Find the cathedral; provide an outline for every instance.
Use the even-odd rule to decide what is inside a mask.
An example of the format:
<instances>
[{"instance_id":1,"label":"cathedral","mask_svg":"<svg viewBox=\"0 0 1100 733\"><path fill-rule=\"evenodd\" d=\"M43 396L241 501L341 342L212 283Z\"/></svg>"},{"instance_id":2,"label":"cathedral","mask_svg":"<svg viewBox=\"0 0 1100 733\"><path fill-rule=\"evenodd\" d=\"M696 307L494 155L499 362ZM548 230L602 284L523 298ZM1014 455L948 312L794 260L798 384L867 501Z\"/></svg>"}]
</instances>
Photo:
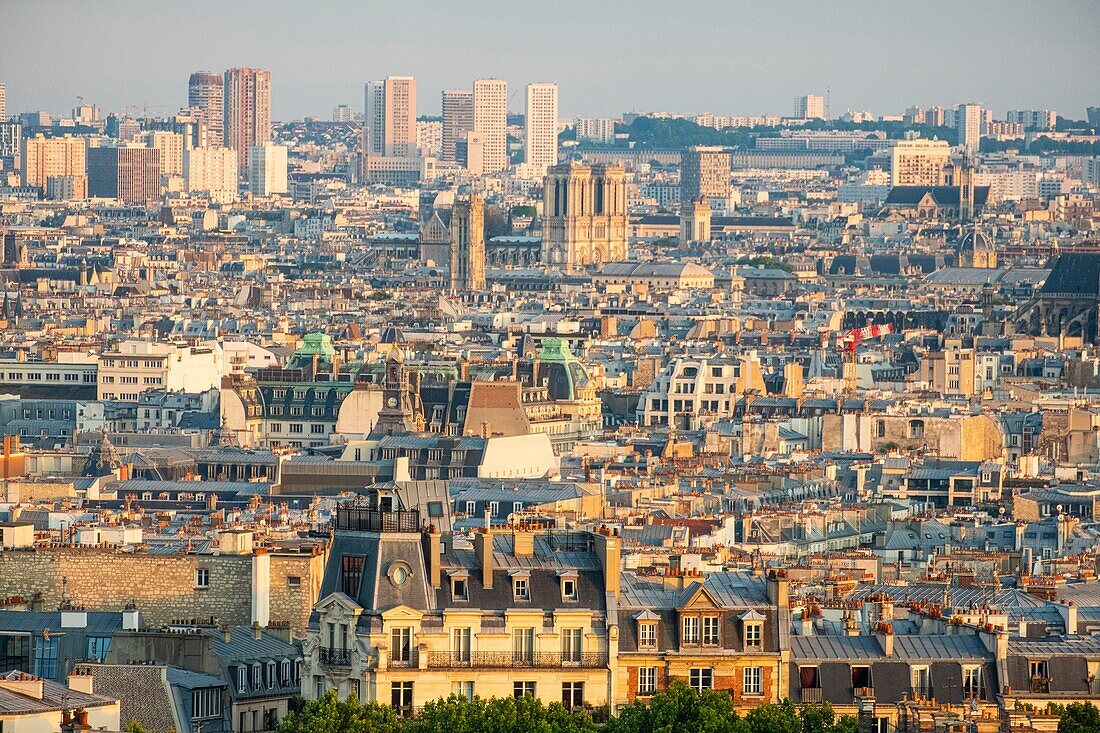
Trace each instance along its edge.
<instances>
[{"instance_id":1,"label":"cathedral","mask_svg":"<svg viewBox=\"0 0 1100 733\"><path fill-rule=\"evenodd\" d=\"M543 206L544 222L541 260L543 264L573 272L612 261L624 260L627 256L627 216L626 189L623 167L614 165L584 165L574 161L551 166L545 179Z\"/></svg>"}]
</instances>

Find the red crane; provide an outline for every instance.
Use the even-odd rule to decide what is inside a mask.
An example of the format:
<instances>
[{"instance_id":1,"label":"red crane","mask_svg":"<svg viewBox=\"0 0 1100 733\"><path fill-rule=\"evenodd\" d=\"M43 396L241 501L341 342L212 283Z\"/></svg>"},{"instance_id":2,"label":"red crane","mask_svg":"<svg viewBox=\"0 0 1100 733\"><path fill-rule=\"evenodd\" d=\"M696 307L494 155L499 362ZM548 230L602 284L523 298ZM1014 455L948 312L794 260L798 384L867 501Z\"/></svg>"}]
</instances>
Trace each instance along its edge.
<instances>
[{"instance_id":1,"label":"red crane","mask_svg":"<svg viewBox=\"0 0 1100 733\"><path fill-rule=\"evenodd\" d=\"M892 324L883 324L848 330L839 338L838 345L844 352L844 366L843 371L846 393L853 394L857 391L857 353L859 344L866 340L887 335L896 332Z\"/></svg>"}]
</instances>

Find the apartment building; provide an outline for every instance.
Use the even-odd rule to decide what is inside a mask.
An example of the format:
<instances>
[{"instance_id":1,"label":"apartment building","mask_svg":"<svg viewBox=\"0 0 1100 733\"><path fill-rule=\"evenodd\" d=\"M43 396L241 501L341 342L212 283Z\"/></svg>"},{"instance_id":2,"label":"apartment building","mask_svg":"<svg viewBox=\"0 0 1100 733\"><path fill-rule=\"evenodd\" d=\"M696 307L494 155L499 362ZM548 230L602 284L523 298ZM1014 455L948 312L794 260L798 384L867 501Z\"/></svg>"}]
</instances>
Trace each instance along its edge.
<instances>
[{"instance_id":1,"label":"apartment building","mask_svg":"<svg viewBox=\"0 0 1100 733\"><path fill-rule=\"evenodd\" d=\"M122 342L114 349L100 354L98 365L98 399L137 402L142 392L149 390L202 392L220 386L222 369L220 346L214 343L192 346L180 343L159 343L133 340Z\"/></svg>"},{"instance_id":2,"label":"apartment building","mask_svg":"<svg viewBox=\"0 0 1100 733\"><path fill-rule=\"evenodd\" d=\"M720 418L732 415L739 395L750 389L758 389L762 394L765 390L759 363L753 353L743 358L694 359L680 358L673 360L653 381L639 400L637 411L639 423L646 426L672 425L685 430L704 413Z\"/></svg>"}]
</instances>

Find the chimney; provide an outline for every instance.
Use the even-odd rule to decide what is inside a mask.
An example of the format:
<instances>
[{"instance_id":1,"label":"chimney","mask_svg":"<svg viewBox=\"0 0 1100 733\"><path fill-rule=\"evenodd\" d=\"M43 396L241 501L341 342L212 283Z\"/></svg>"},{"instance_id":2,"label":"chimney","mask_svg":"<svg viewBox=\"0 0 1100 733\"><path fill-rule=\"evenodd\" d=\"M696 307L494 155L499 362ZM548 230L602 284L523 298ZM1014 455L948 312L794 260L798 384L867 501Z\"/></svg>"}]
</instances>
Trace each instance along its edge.
<instances>
[{"instance_id":1,"label":"chimney","mask_svg":"<svg viewBox=\"0 0 1100 733\"><path fill-rule=\"evenodd\" d=\"M255 640L261 640L262 638L263 627L259 623L254 621L251 627L252 631L252 635Z\"/></svg>"},{"instance_id":2,"label":"chimney","mask_svg":"<svg viewBox=\"0 0 1100 733\"><path fill-rule=\"evenodd\" d=\"M875 634L883 651L885 656L890 657L894 655L894 635L891 624L884 622L880 622L876 625Z\"/></svg>"},{"instance_id":3,"label":"chimney","mask_svg":"<svg viewBox=\"0 0 1100 733\"><path fill-rule=\"evenodd\" d=\"M621 574L621 547L619 538L612 534L611 530L602 526L595 536L595 549L604 574L605 592L613 594L617 598L620 592Z\"/></svg>"},{"instance_id":4,"label":"chimney","mask_svg":"<svg viewBox=\"0 0 1100 733\"><path fill-rule=\"evenodd\" d=\"M513 546L513 553L515 557L529 557L534 555L534 533L522 525L513 528L512 532Z\"/></svg>"},{"instance_id":5,"label":"chimney","mask_svg":"<svg viewBox=\"0 0 1100 733\"><path fill-rule=\"evenodd\" d=\"M127 631L138 631L140 628L140 612L136 606L131 602L122 610L122 630Z\"/></svg>"},{"instance_id":6,"label":"chimney","mask_svg":"<svg viewBox=\"0 0 1100 733\"><path fill-rule=\"evenodd\" d=\"M475 535L474 541L475 551L482 573L482 586L487 589L492 589L493 585L493 563L492 558L493 546L492 548L493 540L491 532L488 526Z\"/></svg>"},{"instance_id":7,"label":"chimney","mask_svg":"<svg viewBox=\"0 0 1100 733\"><path fill-rule=\"evenodd\" d=\"M93 677L91 673L83 673L74 669L67 678L67 682L69 689L86 694L90 695L94 694Z\"/></svg>"},{"instance_id":8,"label":"chimney","mask_svg":"<svg viewBox=\"0 0 1100 733\"><path fill-rule=\"evenodd\" d=\"M1056 607L1062 619L1066 635L1074 635L1078 634L1078 610L1073 602L1067 602L1063 599Z\"/></svg>"},{"instance_id":9,"label":"chimney","mask_svg":"<svg viewBox=\"0 0 1100 733\"><path fill-rule=\"evenodd\" d=\"M803 614L800 620L800 636L813 636L813 618L809 615L808 611L803 611Z\"/></svg>"},{"instance_id":10,"label":"chimney","mask_svg":"<svg viewBox=\"0 0 1100 733\"><path fill-rule=\"evenodd\" d=\"M223 642L227 644L231 642L231 631L230 626L226 624L221 627L221 630Z\"/></svg>"},{"instance_id":11,"label":"chimney","mask_svg":"<svg viewBox=\"0 0 1100 733\"><path fill-rule=\"evenodd\" d=\"M789 581L785 574L782 574L778 571L773 571L767 574L766 584L768 599L774 605L781 608L786 608L789 603Z\"/></svg>"},{"instance_id":12,"label":"chimney","mask_svg":"<svg viewBox=\"0 0 1100 733\"><path fill-rule=\"evenodd\" d=\"M437 589L441 587L441 571L442 537L435 525L431 525L422 535L422 548L431 586Z\"/></svg>"}]
</instances>

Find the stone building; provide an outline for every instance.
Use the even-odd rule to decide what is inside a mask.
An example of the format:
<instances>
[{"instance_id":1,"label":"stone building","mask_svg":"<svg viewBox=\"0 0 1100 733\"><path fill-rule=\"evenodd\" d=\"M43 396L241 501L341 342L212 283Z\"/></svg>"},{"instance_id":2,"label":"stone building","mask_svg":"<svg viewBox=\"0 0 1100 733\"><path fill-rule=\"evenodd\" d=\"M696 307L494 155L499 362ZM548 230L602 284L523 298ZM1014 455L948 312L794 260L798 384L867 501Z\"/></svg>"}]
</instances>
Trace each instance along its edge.
<instances>
[{"instance_id":1,"label":"stone building","mask_svg":"<svg viewBox=\"0 0 1100 733\"><path fill-rule=\"evenodd\" d=\"M572 272L606 262L627 259L627 241L626 187L623 168L613 165L586 165L574 162L551 166L545 179L543 207L544 229L542 263Z\"/></svg>"},{"instance_id":2,"label":"stone building","mask_svg":"<svg viewBox=\"0 0 1100 733\"><path fill-rule=\"evenodd\" d=\"M450 267L451 291L484 291L486 287L486 256L484 230L484 203L481 197L474 192L467 197L457 200L452 211L450 229Z\"/></svg>"}]
</instances>

